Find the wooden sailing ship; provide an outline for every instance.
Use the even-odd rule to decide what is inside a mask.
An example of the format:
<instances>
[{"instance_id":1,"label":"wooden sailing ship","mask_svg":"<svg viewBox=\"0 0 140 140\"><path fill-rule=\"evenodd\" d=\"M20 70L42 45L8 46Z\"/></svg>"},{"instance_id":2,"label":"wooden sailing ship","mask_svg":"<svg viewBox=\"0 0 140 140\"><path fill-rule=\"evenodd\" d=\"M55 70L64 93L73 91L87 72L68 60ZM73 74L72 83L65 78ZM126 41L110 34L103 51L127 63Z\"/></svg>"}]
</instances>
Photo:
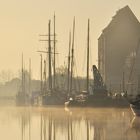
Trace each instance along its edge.
<instances>
[{"instance_id":1,"label":"wooden sailing ship","mask_svg":"<svg viewBox=\"0 0 140 140\"><path fill-rule=\"evenodd\" d=\"M30 105L31 101L30 98L31 100L30 95L30 86L31 82L30 75L30 71L29 74L29 86L28 84L29 88L29 92L27 91L26 82L26 72L23 66L23 53L22 55L22 62L21 77L21 85L19 90L16 96L16 104L17 106L21 106ZM30 63L29 66L30 68Z\"/></svg>"},{"instance_id":2,"label":"wooden sailing ship","mask_svg":"<svg viewBox=\"0 0 140 140\"><path fill-rule=\"evenodd\" d=\"M86 91L82 91L78 93L78 95L76 94L72 96L72 95L69 97L67 102L65 102L65 105L68 106L85 106L87 104L87 100L89 92L89 22L90 22L88 19L88 35L87 40L88 38L87 47L87 72L86 87ZM72 59L73 61L73 57L74 45L72 45ZM73 34L74 34L75 25L75 21L74 23ZM72 71L73 65L71 65L71 75L72 75ZM71 82L72 80L72 76L71 77ZM70 89L72 89L71 87ZM74 35L73 36L74 38ZM71 85L72 87L72 84Z\"/></svg>"},{"instance_id":3,"label":"wooden sailing ship","mask_svg":"<svg viewBox=\"0 0 140 140\"><path fill-rule=\"evenodd\" d=\"M93 67L93 73L94 81L93 79L93 84L92 86L89 82L89 55L90 49L89 44L90 24L90 20L88 20L88 26L87 43L87 68L86 85L86 89L85 91L81 91L79 94L74 96L75 97L70 97L68 101L64 104L67 106L75 106L84 107L88 106L95 107L124 107L128 106L128 102L126 102L126 99L114 99L114 100L110 97L108 96L108 92L106 87L103 81L102 77L99 72L96 66L94 64Z\"/></svg>"},{"instance_id":4,"label":"wooden sailing ship","mask_svg":"<svg viewBox=\"0 0 140 140\"><path fill-rule=\"evenodd\" d=\"M48 51L44 53L47 53L48 55L48 79L47 81L46 74L46 60L44 60L44 68L43 77L42 79L42 74L41 75L41 99L42 105L63 105L66 99L67 95L63 89L59 89L56 84L56 63L55 65L56 61L56 56L55 58L56 52L56 48L55 50L56 45L56 41L55 24L55 14L54 17L54 34L52 35L51 32L51 21L49 21L48 26L48 41L47 39L48 43ZM51 43L53 40L53 53L52 50ZM53 66L53 76L52 73L52 64ZM53 65L52 62L52 54L53 56ZM51 38L51 36L55 37L52 39ZM42 80L43 78L44 80L43 82ZM41 74L42 72L42 70L41 69Z\"/></svg>"}]
</instances>

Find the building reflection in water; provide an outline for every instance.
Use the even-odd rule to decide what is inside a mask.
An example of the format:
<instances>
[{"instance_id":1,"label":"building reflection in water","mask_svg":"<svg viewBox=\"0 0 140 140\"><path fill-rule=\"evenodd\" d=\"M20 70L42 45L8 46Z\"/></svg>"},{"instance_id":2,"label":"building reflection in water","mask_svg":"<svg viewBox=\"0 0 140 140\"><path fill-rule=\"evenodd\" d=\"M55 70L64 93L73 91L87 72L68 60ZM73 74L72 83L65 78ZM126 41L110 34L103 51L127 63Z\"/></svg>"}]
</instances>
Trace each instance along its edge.
<instances>
[{"instance_id":1,"label":"building reflection in water","mask_svg":"<svg viewBox=\"0 0 140 140\"><path fill-rule=\"evenodd\" d=\"M140 139L140 118L134 118L129 109L114 109L112 108L108 109L102 108L104 109L98 108L95 109L91 108L73 108L69 109L59 108L52 107L54 108L28 108L24 107L26 108L15 108L14 111L10 112L10 109L4 110L6 115L6 112L8 112L8 116L6 117L11 118L10 122L14 121L14 125L13 126L9 124L9 128L13 127L13 130L19 128L20 130L16 132L13 132L13 136L10 140L133 140L138 140L139 137ZM9 139L5 136L4 140L8 140ZM1 115L0 117L0 125L1 125ZM6 118L5 121L7 121ZM0 127L2 130L1 126Z\"/></svg>"}]
</instances>

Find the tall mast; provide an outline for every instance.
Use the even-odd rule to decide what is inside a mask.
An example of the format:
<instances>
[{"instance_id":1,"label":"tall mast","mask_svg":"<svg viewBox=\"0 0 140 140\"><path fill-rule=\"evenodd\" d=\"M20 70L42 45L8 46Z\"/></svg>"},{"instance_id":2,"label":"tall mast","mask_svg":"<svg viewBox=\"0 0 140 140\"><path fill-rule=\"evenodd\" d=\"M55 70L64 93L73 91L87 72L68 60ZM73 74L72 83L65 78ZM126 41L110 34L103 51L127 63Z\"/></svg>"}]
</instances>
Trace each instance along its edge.
<instances>
[{"instance_id":1,"label":"tall mast","mask_svg":"<svg viewBox=\"0 0 140 140\"><path fill-rule=\"evenodd\" d=\"M22 95L23 93L25 97L25 68L23 60L23 52L22 54L22 74L21 72L22 76Z\"/></svg>"},{"instance_id":2,"label":"tall mast","mask_svg":"<svg viewBox=\"0 0 140 140\"><path fill-rule=\"evenodd\" d=\"M42 54L40 54L41 58L40 67L40 81L41 79L40 85L40 90L42 95Z\"/></svg>"},{"instance_id":3,"label":"tall mast","mask_svg":"<svg viewBox=\"0 0 140 140\"><path fill-rule=\"evenodd\" d=\"M43 85L44 90L42 90L46 92L46 60L44 60L44 70L43 74L44 80L44 87Z\"/></svg>"},{"instance_id":4,"label":"tall mast","mask_svg":"<svg viewBox=\"0 0 140 140\"><path fill-rule=\"evenodd\" d=\"M68 80L67 87L68 93L69 95L70 87L70 82L69 84L70 80L70 56L71 42L71 31L69 34L69 47L68 60Z\"/></svg>"},{"instance_id":5,"label":"tall mast","mask_svg":"<svg viewBox=\"0 0 140 140\"><path fill-rule=\"evenodd\" d=\"M56 75L55 68L56 68L55 65L56 56L55 58L56 46L56 39L55 26L55 13L54 15L54 70L53 68L54 72L53 70L54 75L53 86L54 90L55 88Z\"/></svg>"},{"instance_id":6,"label":"tall mast","mask_svg":"<svg viewBox=\"0 0 140 140\"><path fill-rule=\"evenodd\" d=\"M48 56L49 60L48 59L49 63L49 89L52 90L52 75L51 62L51 42L50 35L51 37L50 32L51 28L50 30L51 26L51 24L50 26L51 22L49 19L48 30L48 52L49 58Z\"/></svg>"},{"instance_id":7,"label":"tall mast","mask_svg":"<svg viewBox=\"0 0 140 140\"><path fill-rule=\"evenodd\" d=\"M25 65L24 63L23 70L23 93L25 94L26 90L26 86L25 83L26 85L26 80L25 69ZM24 95L24 96L25 96L26 95Z\"/></svg>"},{"instance_id":8,"label":"tall mast","mask_svg":"<svg viewBox=\"0 0 140 140\"><path fill-rule=\"evenodd\" d=\"M24 80L23 71L23 52L22 54L22 67L21 72L21 76L22 88L22 93L24 89L23 87L24 85L23 78Z\"/></svg>"},{"instance_id":9,"label":"tall mast","mask_svg":"<svg viewBox=\"0 0 140 140\"><path fill-rule=\"evenodd\" d=\"M71 65L71 73L70 86L70 94L72 91L72 82L73 78L72 80L73 76L73 72L74 60L74 40L75 26L75 18L74 16L73 25L73 35L72 46L72 50L71 54L72 52Z\"/></svg>"},{"instance_id":10,"label":"tall mast","mask_svg":"<svg viewBox=\"0 0 140 140\"><path fill-rule=\"evenodd\" d=\"M29 94L31 94L31 59L29 59Z\"/></svg>"},{"instance_id":11,"label":"tall mast","mask_svg":"<svg viewBox=\"0 0 140 140\"><path fill-rule=\"evenodd\" d=\"M87 88L87 94L89 91L89 34L90 26L89 28L90 24L90 20L88 18L88 29L87 42L87 85L86 90Z\"/></svg>"},{"instance_id":12,"label":"tall mast","mask_svg":"<svg viewBox=\"0 0 140 140\"><path fill-rule=\"evenodd\" d=\"M122 92L125 93L125 74L123 70L123 75L122 79L123 77L122 82Z\"/></svg>"}]
</instances>

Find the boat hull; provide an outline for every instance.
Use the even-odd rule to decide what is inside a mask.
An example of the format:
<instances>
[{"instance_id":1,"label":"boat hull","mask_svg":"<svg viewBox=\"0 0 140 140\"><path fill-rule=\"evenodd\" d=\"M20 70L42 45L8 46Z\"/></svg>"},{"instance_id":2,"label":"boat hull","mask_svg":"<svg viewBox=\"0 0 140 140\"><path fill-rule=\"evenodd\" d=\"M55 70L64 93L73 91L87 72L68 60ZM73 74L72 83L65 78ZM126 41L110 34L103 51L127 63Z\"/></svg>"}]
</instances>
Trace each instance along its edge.
<instances>
[{"instance_id":1,"label":"boat hull","mask_svg":"<svg viewBox=\"0 0 140 140\"><path fill-rule=\"evenodd\" d=\"M62 96L58 95L52 94L54 95L46 95L42 96L42 104L43 106L50 105L64 105L64 104L66 100L66 97L68 96L64 95L63 96L61 95Z\"/></svg>"},{"instance_id":2,"label":"boat hull","mask_svg":"<svg viewBox=\"0 0 140 140\"><path fill-rule=\"evenodd\" d=\"M110 97L106 97L94 96L90 95L85 101L75 100L69 101L65 103L66 106L71 107L77 106L84 107L118 107L122 108L129 107L129 104L125 98L117 99L113 99Z\"/></svg>"},{"instance_id":3,"label":"boat hull","mask_svg":"<svg viewBox=\"0 0 140 140\"><path fill-rule=\"evenodd\" d=\"M140 105L136 105L130 104L130 107L132 111L135 116L140 116Z\"/></svg>"}]
</instances>

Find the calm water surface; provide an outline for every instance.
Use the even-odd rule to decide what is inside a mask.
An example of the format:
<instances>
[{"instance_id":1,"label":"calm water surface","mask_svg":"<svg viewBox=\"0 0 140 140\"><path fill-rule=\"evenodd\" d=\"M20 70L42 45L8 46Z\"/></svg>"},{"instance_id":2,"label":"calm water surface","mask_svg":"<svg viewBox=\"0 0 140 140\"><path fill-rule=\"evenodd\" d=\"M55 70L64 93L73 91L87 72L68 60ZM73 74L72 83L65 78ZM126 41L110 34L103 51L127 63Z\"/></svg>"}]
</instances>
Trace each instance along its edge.
<instances>
[{"instance_id":1,"label":"calm water surface","mask_svg":"<svg viewBox=\"0 0 140 140\"><path fill-rule=\"evenodd\" d=\"M40 107L6 107L2 106L4 107L0 107L0 139L3 140L140 140L140 118L134 118L133 114L132 114L130 109L119 109L109 108L111 109L103 108L74 108L70 109L61 107L44 107L46 108Z\"/></svg>"}]
</instances>

